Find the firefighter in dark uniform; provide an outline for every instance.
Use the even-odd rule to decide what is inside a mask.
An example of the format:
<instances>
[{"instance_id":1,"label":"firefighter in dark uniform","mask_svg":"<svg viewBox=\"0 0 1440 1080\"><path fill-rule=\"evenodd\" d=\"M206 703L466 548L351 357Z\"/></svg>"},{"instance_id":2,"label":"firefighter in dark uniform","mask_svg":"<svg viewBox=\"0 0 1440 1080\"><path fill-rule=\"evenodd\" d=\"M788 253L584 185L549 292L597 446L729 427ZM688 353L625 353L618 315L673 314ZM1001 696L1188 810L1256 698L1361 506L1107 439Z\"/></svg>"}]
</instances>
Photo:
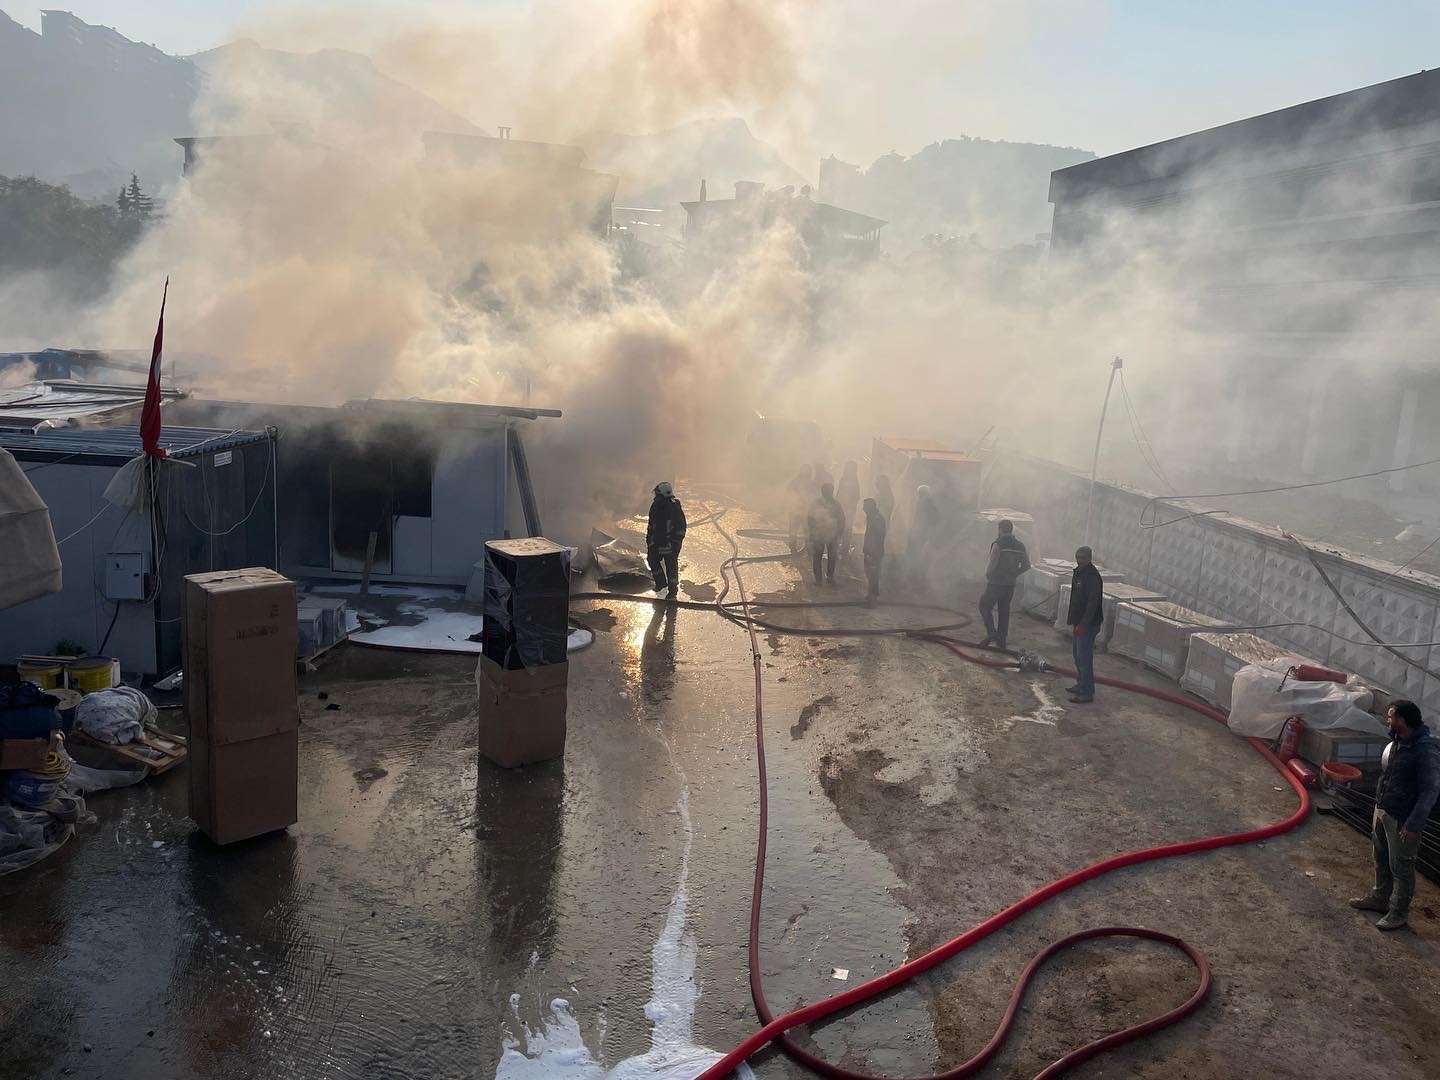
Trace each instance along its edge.
<instances>
[{"instance_id":1,"label":"firefighter in dark uniform","mask_svg":"<svg viewBox=\"0 0 1440 1080\"><path fill-rule=\"evenodd\" d=\"M654 497L650 508L646 535L647 559L653 578L656 593L672 599L678 595L679 581L678 571L679 557L687 527L684 511L669 482L660 482L654 489Z\"/></svg>"}]
</instances>

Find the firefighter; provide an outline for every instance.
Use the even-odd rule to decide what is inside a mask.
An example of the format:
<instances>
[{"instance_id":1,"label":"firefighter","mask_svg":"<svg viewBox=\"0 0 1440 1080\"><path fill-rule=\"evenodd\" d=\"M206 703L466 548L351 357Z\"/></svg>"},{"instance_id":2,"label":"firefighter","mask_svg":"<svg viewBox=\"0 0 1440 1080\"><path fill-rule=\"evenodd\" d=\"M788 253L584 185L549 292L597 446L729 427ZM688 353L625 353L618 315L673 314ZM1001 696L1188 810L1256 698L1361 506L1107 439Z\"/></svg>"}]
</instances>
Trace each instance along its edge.
<instances>
[{"instance_id":1,"label":"firefighter","mask_svg":"<svg viewBox=\"0 0 1440 1080\"><path fill-rule=\"evenodd\" d=\"M686 518L680 501L675 497L671 483L662 481L654 487L654 496L650 509L646 536L647 560L654 580L655 592L671 599L677 597L679 584L678 569L679 557L687 529Z\"/></svg>"}]
</instances>

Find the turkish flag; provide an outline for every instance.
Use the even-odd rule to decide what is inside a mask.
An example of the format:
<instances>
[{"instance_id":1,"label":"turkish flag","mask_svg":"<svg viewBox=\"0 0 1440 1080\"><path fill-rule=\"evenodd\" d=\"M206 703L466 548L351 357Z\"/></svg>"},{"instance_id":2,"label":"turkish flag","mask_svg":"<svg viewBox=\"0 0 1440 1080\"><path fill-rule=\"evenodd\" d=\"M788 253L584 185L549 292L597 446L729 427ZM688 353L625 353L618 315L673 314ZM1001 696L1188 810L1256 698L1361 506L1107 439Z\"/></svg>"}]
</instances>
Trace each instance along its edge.
<instances>
[{"instance_id":1,"label":"turkish flag","mask_svg":"<svg viewBox=\"0 0 1440 1080\"><path fill-rule=\"evenodd\" d=\"M162 295L162 306L153 345L145 398L140 423L140 432L143 454L155 458L166 458L166 451L159 446L159 437L162 429L161 412L161 360L165 303L168 296L168 275Z\"/></svg>"}]
</instances>

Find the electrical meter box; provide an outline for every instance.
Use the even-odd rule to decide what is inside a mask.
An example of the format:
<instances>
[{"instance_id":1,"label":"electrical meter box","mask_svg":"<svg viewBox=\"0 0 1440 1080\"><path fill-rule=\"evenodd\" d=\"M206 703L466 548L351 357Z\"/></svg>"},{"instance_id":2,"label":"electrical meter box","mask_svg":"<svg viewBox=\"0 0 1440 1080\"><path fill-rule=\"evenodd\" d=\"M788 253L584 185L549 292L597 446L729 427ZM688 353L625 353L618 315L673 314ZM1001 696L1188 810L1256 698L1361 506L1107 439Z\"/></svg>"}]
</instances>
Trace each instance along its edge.
<instances>
[{"instance_id":1,"label":"electrical meter box","mask_svg":"<svg viewBox=\"0 0 1440 1080\"><path fill-rule=\"evenodd\" d=\"M110 553L106 555L105 595L108 600L145 600L147 593L147 577L149 569L149 558L146 552Z\"/></svg>"}]
</instances>

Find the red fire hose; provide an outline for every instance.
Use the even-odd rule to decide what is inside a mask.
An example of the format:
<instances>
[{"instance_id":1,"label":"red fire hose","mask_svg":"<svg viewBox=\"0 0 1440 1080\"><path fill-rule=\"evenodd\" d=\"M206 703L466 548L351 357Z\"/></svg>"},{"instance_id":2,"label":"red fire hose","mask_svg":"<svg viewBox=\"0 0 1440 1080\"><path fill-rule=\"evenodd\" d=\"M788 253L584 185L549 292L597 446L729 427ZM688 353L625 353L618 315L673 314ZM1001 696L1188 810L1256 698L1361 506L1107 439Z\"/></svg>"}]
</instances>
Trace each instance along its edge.
<instances>
[{"instance_id":1,"label":"red fire hose","mask_svg":"<svg viewBox=\"0 0 1440 1080\"><path fill-rule=\"evenodd\" d=\"M879 977L776 1018L766 1001L759 965L759 934L768 827L768 797L763 725L762 664L754 621L749 618L749 603L740 573L738 545L717 519L714 524L737 553L721 570L734 572L751 641L756 693L755 725L759 787L759 834L751 904L748 947L750 985L757 1012L764 1026L699 1076L697 1080L719 1080L770 1042L777 1042L788 1055L818 1073L841 1080L880 1080L824 1061L792 1040L786 1033L872 999L962 952L1046 901L1112 871L1151 861L1264 840L1290 831L1302 823L1310 813L1310 798L1304 786L1261 741L1251 738L1252 745L1285 778L1299 798L1299 807L1285 820L1260 828L1133 851L1091 864L1041 888L937 948ZM1200 972L1197 988L1185 1002L1166 1013L1079 1047L1045 1068L1035 1080L1048 1080L1104 1051L1145 1036L1179 1021L1203 1004L1212 984L1209 968L1201 953L1180 939L1145 928L1111 927L1082 931L1056 941L1033 958L1021 974L996 1032L985 1046L965 1064L924 1080L952 1080L975 1073L998 1051L1012 1027L1025 992L1036 971L1054 955L1074 944L1102 937L1133 937L1162 942L1186 954ZM1226 716L1214 709L1181 696L1114 679L1096 677L1101 684L1178 704L1225 724ZM968 655L953 641L926 634L921 638L941 645L963 659L995 667L1014 667L1018 664ZM1073 678L1075 671L1056 667L1053 672ZM729 586L728 577L716 607L721 605Z\"/></svg>"}]
</instances>

